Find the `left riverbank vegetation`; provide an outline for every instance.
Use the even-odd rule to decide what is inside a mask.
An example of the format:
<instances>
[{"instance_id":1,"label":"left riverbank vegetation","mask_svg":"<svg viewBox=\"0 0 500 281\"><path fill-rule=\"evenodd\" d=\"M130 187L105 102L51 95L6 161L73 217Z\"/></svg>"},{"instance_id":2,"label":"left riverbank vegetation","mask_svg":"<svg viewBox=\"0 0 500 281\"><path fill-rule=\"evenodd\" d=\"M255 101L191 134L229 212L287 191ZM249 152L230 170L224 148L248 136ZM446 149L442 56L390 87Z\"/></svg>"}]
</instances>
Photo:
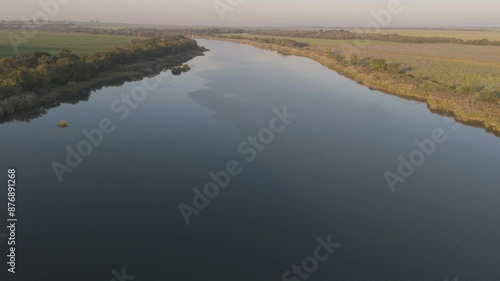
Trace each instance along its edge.
<instances>
[{"instance_id":1,"label":"left riverbank vegetation","mask_svg":"<svg viewBox=\"0 0 500 281\"><path fill-rule=\"evenodd\" d=\"M169 58L174 62L176 57L189 53L201 54L204 49L198 46L196 41L181 35L165 35L151 38L139 39L134 39L128 44L122 48L116 47L103 50L90 55L74 55L70 49L63 49L57 54L34 51L15 56L0 58L0 116L37 105L38 97L60 86L90 80L101 74L136 64L144 68L144 62L153 61L163 58Z\"/></svg>"}]
</instances>

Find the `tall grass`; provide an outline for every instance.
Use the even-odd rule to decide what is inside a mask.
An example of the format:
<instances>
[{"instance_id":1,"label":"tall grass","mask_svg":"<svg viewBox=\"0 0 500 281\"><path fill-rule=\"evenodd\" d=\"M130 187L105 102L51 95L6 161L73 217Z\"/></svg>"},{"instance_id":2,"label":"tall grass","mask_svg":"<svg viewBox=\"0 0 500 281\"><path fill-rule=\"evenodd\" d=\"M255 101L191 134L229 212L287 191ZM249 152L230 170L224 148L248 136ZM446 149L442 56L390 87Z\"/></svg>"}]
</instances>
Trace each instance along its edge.
<instances>
[{"instance_id":1,"label":"tall grass","mask_svg":"<svg viewBox=\"0 0 500 281\"><path fill-rule=\"evenodd\" d=\"M468 86L461 88L469 94L460 92L455 85L448 85L444 83L440 83L426 77L420 78L400 70L396 71L395 66L389 67L382 59L368 59L369 63L352 63L352 59L338 52L331 53L331 49L319 46L308 48L288 47L270 44L259 43L251 40L243 39L216 38L216 39L252 45L261 48L276 51L280 53L305 57L312 59L333 70L362 84L374 89L389 93L411 98L415 98L426 102L431 110L439 112L445 112L454 116L456 120L466 123L473 123L481 126L500 135L500 108L497 94L495 93L496 98L491 94L486 94L488 90L483 89L479 91L480 87L476 87L476 91L472 91L475 86Z\"/></svg>"}]
</instances>

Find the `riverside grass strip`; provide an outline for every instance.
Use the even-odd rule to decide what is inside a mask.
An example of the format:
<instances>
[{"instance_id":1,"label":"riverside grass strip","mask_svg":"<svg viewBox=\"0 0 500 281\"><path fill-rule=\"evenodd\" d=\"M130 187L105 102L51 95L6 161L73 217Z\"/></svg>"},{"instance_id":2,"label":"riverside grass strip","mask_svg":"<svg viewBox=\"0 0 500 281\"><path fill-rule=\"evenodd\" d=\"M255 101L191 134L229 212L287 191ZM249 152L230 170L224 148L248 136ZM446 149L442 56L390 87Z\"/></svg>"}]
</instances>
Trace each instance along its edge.
<instances>
[{"instance_id":1,"label":"riverside grass strip","mask_svg":"<svg viewBox=\"0 0 500 281\"><path fill-rule=\"evenodd\" d=\"M471 125L484 128L500 137L500 101L493 102L481 101L481 93L464 93L452 86L429 79L416 77L403 72L395 73L375 69L368 63L350 63L346 54L333 54L330 47L313 45L307 48L299 47L293 47L264 43L248 39L239 39L224 37L215 37L210 39L220 40L251 45L259 48L276 51L282 54L300 56L312 59L333 70L366 86L383 92L426 102L431 111L454 117L457 121ZM366 58L359 61L372 61ZM299 43L301 38L295 38Z\"/></svg>"}]
</instances>

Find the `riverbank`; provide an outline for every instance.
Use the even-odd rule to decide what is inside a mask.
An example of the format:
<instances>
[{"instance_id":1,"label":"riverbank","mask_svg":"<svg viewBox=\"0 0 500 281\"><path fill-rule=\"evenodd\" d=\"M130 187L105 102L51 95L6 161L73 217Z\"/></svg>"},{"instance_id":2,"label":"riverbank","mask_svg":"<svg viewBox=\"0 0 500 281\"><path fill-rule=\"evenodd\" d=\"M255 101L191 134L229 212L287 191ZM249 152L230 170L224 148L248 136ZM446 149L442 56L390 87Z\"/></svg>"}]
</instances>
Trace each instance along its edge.
<instances>
[{"instance_id":1,"label":"riverbank","mask_svg":"<svg viewBox=\"0 0 500 281\"><path fill-rule=\"evenodd\" d=\"M192 59L197 56L201 56L207 50L201 47L192 50L165 57L133 64L117 66L114 70L100 72L98 76L83 81L73 82L68 82L67 84L57 86L49 90L44 90L22 91L0 100L0 117L9 115L40 106L53 104L57 104L59 99L69 95L73 95L98 89L106 86L116 84L117 81L131 80L156 75L164 70L179 66Z\"/></svg>"},{"instance_id":2,"label":"riverbank","mask_svg":"<svg viewBox=\"0 0 500 281\"><path fill-rule=\"evenodd\" d=\"M65 85L57 87L48 91L38 91L40 102L44 102L64 95L77 93L82 91L99 87L104 87L106 83L110 83L127 78L133 79L157 75L164 70L173 68L181 65L197 56L201 56L207 50L203 49L199 49L182 54L139 63L128 65L120 66L117 70L113 71L104 72L97 77L85 81L77 82L71 82Z\"/></svg>"},{"instance_id":3,"label":"riverbank","mask_svg":"<svg viewBox=\"0 0 500 281\"><path fill-rule=\"evenodd\" d=\"M462 123L484 128L500 137L500 107L497 103L482 101L479 93L459 94L448 86L429 79L422 79L399 72L393 72L376 70L369 64L358 62L351 62L347 59L331 53L329 48L319 46L301 47L292 47L258 42L253 40L215 37L210 38L211 39L251 45L263 49L276 51L282 54L299 56L312 59L348 78L353 80L372 89L403 97L426 102L429 109L433 112L452 117Z\"/></svg>"}]
</instances>

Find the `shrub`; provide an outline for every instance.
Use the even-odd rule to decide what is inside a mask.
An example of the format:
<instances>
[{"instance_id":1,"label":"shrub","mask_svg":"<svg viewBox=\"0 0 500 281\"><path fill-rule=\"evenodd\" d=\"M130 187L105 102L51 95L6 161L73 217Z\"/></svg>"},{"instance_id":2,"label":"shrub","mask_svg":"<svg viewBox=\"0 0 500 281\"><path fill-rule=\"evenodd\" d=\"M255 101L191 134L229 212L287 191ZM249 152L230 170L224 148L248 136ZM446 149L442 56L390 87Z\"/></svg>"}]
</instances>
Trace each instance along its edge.
<instances>
[{"instance_id":1,"label":"shrub","mask_svg":"<svg viewBox=\"0 0 500 281\"><path fill-rule=\"evenodd\" d=\"M354 65L358 64L359 60L358 56L354 55L349 55L348 58L350 63Z\"/></svg>"},{"instance_id":2,"label":"shrub","mask_svg":"<svg viewBox=\"0 0 500 281\"><path fill-rule=\"evenodd\" d=\"M387 66L387 64L385 60L381 59L375 59L371 61L371 65L373 69L380 71L385 70Z\"/></svg>"},{"instance_id":3,"label":"shrub","mask_svg":"<svg viewBox=\"0 0 500 281\"><path fill-rule=\"evenodd\" d=\"M458 88L459 92L460 92L467 95L467 94L471 94L476 92L477 90L477 86L469 84L463 84Z\"/></svg>"},{"instance_id":4,"label":"shrub","mask_svg":"<svg viewBox=\"0 0 500 281\"><path fill-rule=\"evenodd\" d=\"M61 128L65 128L69 127L69 123L67 121L63 120L62 120L56 125Z\"/></svg>"},{"instance_id":5,"label":"shrub","mask_svg":"<svg viewBox=\"0 0 500 281\"><path fill-rule=\"evenodd\" d=\"M399 65L395 63L391 63L386 66L386 70L391 73L396 74L400 73Z\"/></svg>"},{"instance_id":6,"label":"shrub","mask_svg":"<svg viewBox=\"0 0 500 281\"><path fill-rule=\"evenodd\" d=\"M189 71L191 68L188 64L184 64L182 67L182 71L185 72Z\"/></svg>"},{"instance_id":7,"label":"shrub","mask_svg":"<svg viewBox=\"0 0 500 281\"><path fill-rule=\"evenodd\" d=\"M345 58L345 56L339 52L331 52L331 54L336 60L340 62L344 60Z\"/></svg>"},{"instance_id":8,"label":"shrub","mask_svg":"<svg viewBox=\"0 0 500 281\"><path fill-rule=\"evenodd\" d=\"M485 102L495 103L498 101L499 97L498 93L490 91L482 91L479 96L479 100Z\"/></svg>"},{"instance_id":9,"label":"shrub","mask_svg":"<svg viewBox=\"0 0 500 281\"><path fill-rule=\"evenodd\" d=\"M174 67L176 68L172 68L171 71L173 75L180 75L183 71L184 70L180 67Z\"/></svg>"}]
</instances>

